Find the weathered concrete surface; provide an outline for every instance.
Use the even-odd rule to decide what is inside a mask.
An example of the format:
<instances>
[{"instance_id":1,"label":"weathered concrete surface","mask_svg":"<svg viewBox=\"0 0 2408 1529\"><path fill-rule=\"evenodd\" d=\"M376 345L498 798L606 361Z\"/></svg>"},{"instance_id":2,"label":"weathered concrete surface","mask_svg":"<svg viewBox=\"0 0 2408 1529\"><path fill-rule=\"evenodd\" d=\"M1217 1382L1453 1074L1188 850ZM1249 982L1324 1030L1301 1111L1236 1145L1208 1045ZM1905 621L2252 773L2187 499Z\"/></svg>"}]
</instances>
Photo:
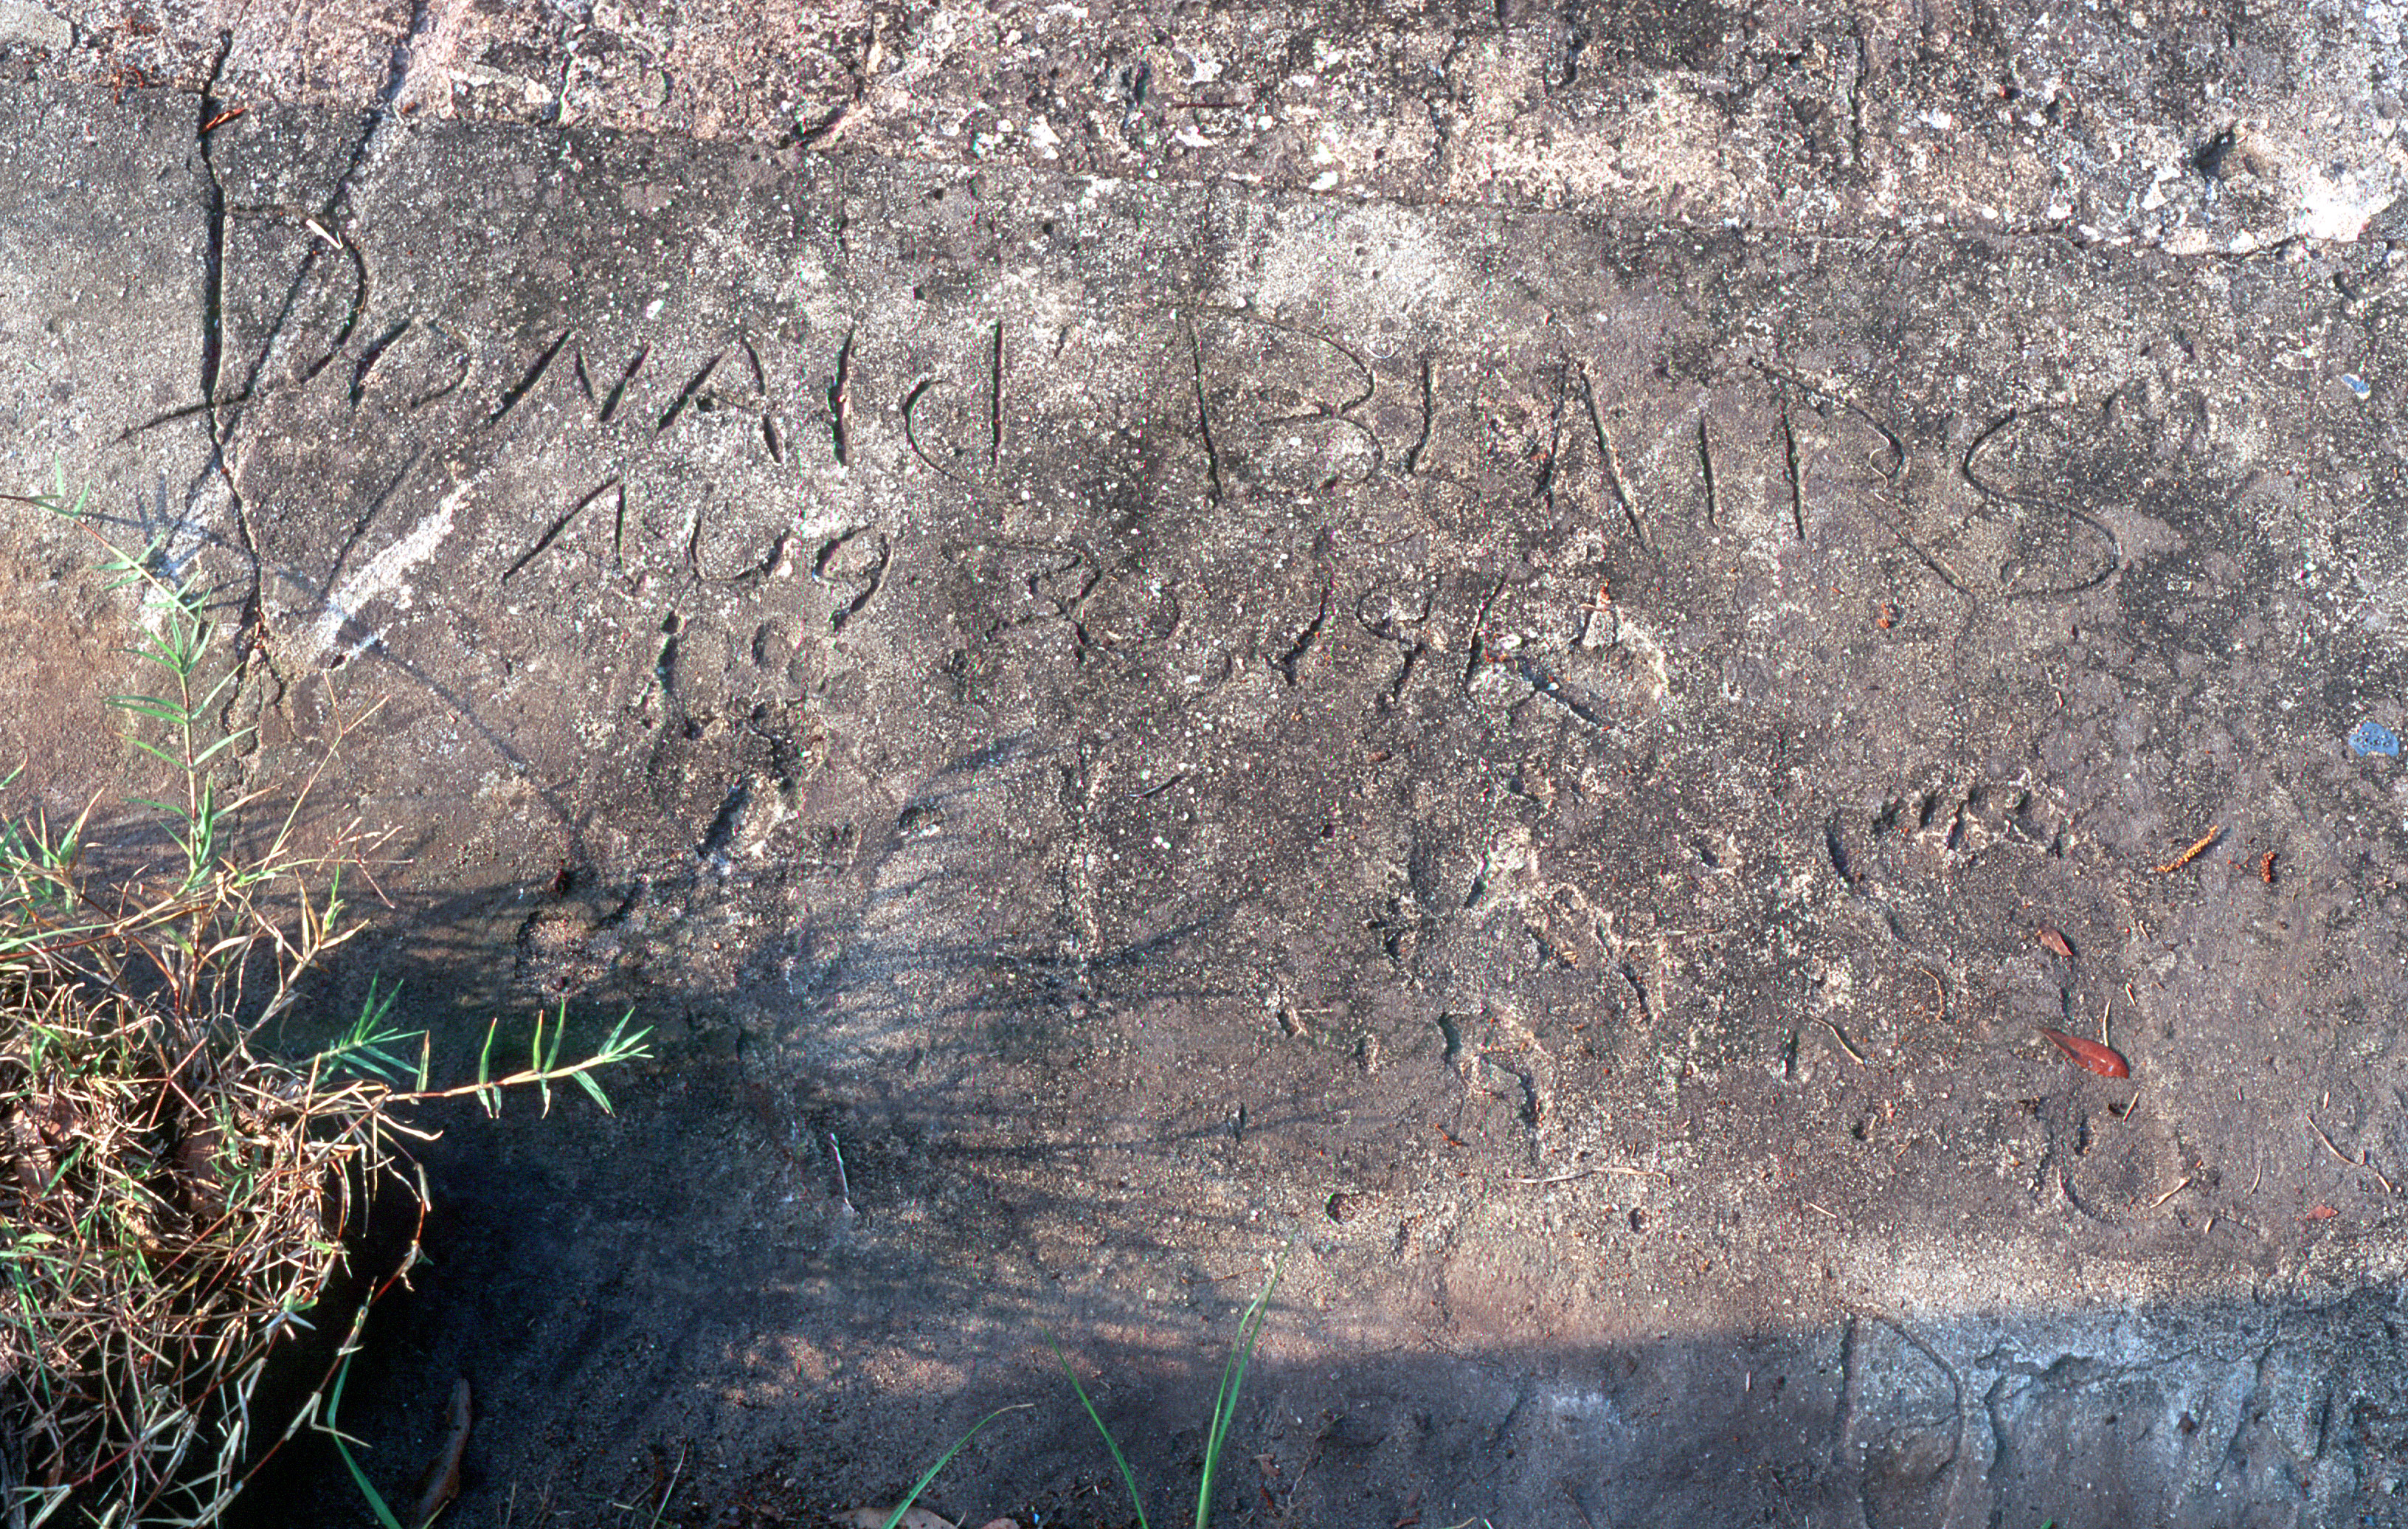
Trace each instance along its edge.
<instances>
[{"instance_id":1,"label":"weathered concrete surface","mask_svg":"<svg viewBox=\"0 0 2408 1529\"><path fill-rule=\"evenodd\" d=\"M595 126L1167 180L1259 183L1393 200L1603 206L1629 214L1834 234L1938 227L2053 232L2072 240L2225 252L2390 228L2408 180L2401 12L2383 3L2133 5L2022 0L1864 0L1845 7L1761 0L1500 0L1495 4L1186 3L1164 8L991 0L902 7L737 0L509 4L436 0L263 5L245 0L50 0L54 9L0 35L56 76L115 89L144 80L213 92L231 105L265 98L490 121Z\"/></svg>"},{"instance_id":2,"label":"weathered concrete surface","mask_svg":"<svg viewBox=\"0 0 2408 1529\"><path fill-rule=\"evenodd\" d=\"M321 799L406 834L385 962L434 1001L639 1003L669 1042L616 1123L461 1124L438 1154L433 1269L345 1414L406 1462L455 1372L475 1376L490 1419L466 1510L500 1521L510 1492L597 1521L688 1450L678 1510L791 1515L889 1495L996 1401L1046 1402L954 1466L944 1506L1111 1522L1109 1477L1039 1344L1060 1329L1168 1482L1262 1258L1297 1231L1229 1511L1309 1523L1644 1522L2393 1522L2407 1402L2399 1350L2402 776L2343 741L2364 719L2408 728L2397 264L2377 239L2234 258L1899 226L1870 238L1079 176L260 102L202 136L231 100L36 82L0 97L11 471L45 483L52 454L219 577L244 648L251 782L294 780L344 708L383 698ZM111 688L103 605L64 539L22 521L6 621L28 655L78 599L92 689ZM9 704L56 801L90 788L106 727L65 661ZM2069 1069L2036 1027L2095 1034L2104 1010L2129 1083Z\"/></svg>"}]
</instances>

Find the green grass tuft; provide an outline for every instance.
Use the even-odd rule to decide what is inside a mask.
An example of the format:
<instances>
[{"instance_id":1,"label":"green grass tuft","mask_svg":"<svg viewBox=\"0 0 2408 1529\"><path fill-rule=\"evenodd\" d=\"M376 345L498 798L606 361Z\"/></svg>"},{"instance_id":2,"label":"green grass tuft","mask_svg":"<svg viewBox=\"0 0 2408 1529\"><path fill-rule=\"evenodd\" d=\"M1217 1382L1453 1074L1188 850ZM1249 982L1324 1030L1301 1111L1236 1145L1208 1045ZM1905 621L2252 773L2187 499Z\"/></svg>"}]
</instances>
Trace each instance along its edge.
<instances>
[{"instance_id":1,"label":"green grass tuft","mask_svg":"<svg viewBox=\"0 0 2408 1529\"><path fill-rule=\"evenodd\" d=\"M595 1073L648 1052L625 1017L589 1056L566 1051L566 1010L537 1017L526 1069L447 1089L429 1087L426 1035L392 1027L393 990L375 984L357 1019L322 1052L286 1058L264 1044L264 1030L302 1002L306 982L360 929L340 896L346 870L365 873L378 842L353 826L303 846L307 781L279 809L265 792L224 794L221 778L244 733L212 730L242 671L221 663L206 587L167 572L160 542L129 555L61 486L53 496L26 499L89 533L118 584L140 587L154 623L133 650L163 683L110 700L153 736L132 741L174 778L168 800L133 799L165 819L172 863L138 864L139 829L98 854L86 813L60 833L41 820L0 824L0 1522L80 1521L115 1529L214 1524L262 1461L323 1406L328 1432L367 1305L332 1314L349 1333L281 1435L251 1408L258 1384L292 1337L321 1320L375 1185L397 1184L424 1214L425 1181L408 1168L411 1106L470 1095L497 1111L503 1089L573 1081L607 1110ZM384 1524L394 1523L338 1434L337 1444ZM416 1261L415 1230L397 1267L370 1288L370 1302Z\"/></svg>"},{"instance_id":2,"label":"green grass tuft","mask_svg":"<svg viewBox=\"0 0 2408 1529\"><path fill-rule=\"evenodd\" d=\"M1270 1276L1244 1315L1225 1366L1209 1424L1196 1502L1194 1529L1209 1529L1211 1503L1218 1469L1235 1422L1240 1391L1268 1312L1269 1303L1294 1247L1293 1238L1277 1258ZM1143 1500L1124 1450L1101 1418L1056 1338L1047 1337L1082 1406L1105 1443L1130 1499L1140 1529L1151 1529Z\"/></svg>"}]
</instances>

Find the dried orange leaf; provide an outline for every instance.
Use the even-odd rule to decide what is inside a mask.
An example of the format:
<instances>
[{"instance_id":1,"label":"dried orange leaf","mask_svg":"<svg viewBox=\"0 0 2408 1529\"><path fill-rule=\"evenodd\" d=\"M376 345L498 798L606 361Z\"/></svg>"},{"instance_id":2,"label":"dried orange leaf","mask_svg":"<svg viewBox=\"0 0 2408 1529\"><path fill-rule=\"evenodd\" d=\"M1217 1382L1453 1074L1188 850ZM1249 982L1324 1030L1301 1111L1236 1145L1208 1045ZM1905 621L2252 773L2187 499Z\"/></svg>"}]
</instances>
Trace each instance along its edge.
<instances>
[{"instance_id":1,"label":"dried orange leaf","mask_svg":"<svg viewBox=\"0 0 2408 1529\"><path fill-rule=\"evenodd\" d=\"M2125 1058L2108 1046L2042 1026L2041 1033L2057 1046L2069 1059L2083 1068L2104 1076L2124 1077L2128 1076L2128 1066Z\"/></svg>"},{"instance_id":2,"label":"dried orange leaf","mask_svg":"<svg viewBox=\"0 0 2408 1529\"><path fill-rule=\"evenodd\" d=\"M413 1522L423 1529L452 1503L460 1491L463 1461L474 1418L469 1382L464 1378L456 1381L451 1397L449 1427L441 1448L420 1480Z\"/></svg>"}]
</instances>

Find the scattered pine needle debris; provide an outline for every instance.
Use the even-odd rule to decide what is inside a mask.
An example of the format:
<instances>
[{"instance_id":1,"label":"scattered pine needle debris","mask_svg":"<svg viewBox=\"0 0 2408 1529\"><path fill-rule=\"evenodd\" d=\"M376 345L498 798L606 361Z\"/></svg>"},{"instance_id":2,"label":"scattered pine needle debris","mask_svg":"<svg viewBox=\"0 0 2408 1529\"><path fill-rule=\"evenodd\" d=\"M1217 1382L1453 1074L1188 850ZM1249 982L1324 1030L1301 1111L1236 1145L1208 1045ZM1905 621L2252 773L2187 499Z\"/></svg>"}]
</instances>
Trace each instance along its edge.
<instances>
[{"instance_id":1,"label":"scattered pine needle debris","mask_svg":"<svg viewBox=\"0 0 2408 1529\"><path fill-rule=\"evenodd\" d=\"M2169 874L2188 866L2213 845L2221 837L2222 828L2218 825L2213 826L2199 839L2174 858L2153 868L2158 874Z\"/></svg>"}]
</instances>

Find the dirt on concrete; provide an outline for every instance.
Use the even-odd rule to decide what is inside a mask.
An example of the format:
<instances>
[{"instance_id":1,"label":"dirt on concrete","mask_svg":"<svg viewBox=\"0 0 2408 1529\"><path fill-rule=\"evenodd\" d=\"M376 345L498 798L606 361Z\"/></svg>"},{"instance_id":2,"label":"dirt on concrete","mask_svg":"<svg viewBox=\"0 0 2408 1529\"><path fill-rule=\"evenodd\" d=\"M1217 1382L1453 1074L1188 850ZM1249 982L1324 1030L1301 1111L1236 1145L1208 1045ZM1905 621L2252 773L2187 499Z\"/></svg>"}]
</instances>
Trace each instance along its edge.
<instances>
[{"instance_id":1,"label":"dirt on concrete","mask_svg":"<svg viewBox=\"0 0 2408 1529\"><path fill-rule=\"evenodd\" d=\"M1955 227L2194 252L2243 252L2296 237L2347 240L2394 227L2408 165L2395 135L2403 111L2401 20L2383 4L2129 6L2017 0L1862 0L1842 7L1762 0L1498 0L1479 4L1185 0L1150 7L981 0L922 4L427 0L262 6L243 0L20 0L0 32L52 76L114 91L151 84L224 95L473 121L590 128L1146 180L1274 186L1389 201L1593 207L1695 224L1856 235Z\"/></svg>"},{"instance_id":2,"label":"dirt on concrete","mask_svg":"<svg viewBox=\"0 0 2408 1529\"><path fill-rule=\"evenodd\" d=\"M2346 1523L2398 1522L2408 1392L2400 1349L2403 780L2391 736L2408 728L2400 291L2382 207L2328 226L2271 145L2347 131L2318 92L2388 123L2374 13L2140 25L1863 12L1817 54L1803 19L1674 7L1401 15L1200 9L1100 76L1135 13L915 11L819 22L865 50L815 97L734 66L669 70L675 114L638 123L597 65L591 110L504 111L485 28L542 52L636 21L351 8L283 33L242 17L87 17L0 94L0 404L11 472L90 475L103 507L211 570L244 665L245 782L292 782L366 702L321 800L401 834L375 943L328 988L330 1011L396 974L456 1066L493 1011L638 1012L660 1055L613 1082L621 1113L443 1121L427 1268L382 1317L343 1412L395 1498L436 1448L455 1376L480 1397L462 1521L799 1524L898 1494L987 1409L1020 1401L934 1489L948 1518L1115 1525L1134 1517L1045 1340L1058 1334L1163 1512L1176 1511L1239 1314L1290 1250L1219 1497L1225 1523ZM7 641L45 662L6 714L55 802L104 776L110 607L54 530L27 519L0 592ZM2086 211L2040 215L2052 180L1974 123L2002 58L2017 80L2100 79ZM1296 139L1248 184L1234 144L1174 159L1168 90L1306 78L1332 160ZM1011 74L1014 25L1081 95L1045 146L927 105ZM303 1452L261 1499L265 1522L366 1520L339 1465ZM1825 122L1748 70L1784 47L1858 80L1859 127ZM1640 155L1641 118L1714 148L1694 186ZM1374 176L1350 145L1445 124L1447 144ZM1462 122L1399 93L1440 36ZM1358 101L1312 43L1393 70ZM2120 148L2146 129L2186 155L2170 180ZM2387 188L2386 146L2317 174ZM1779 111L1793 128L1743 175L1733 157ZM706 47L688 13L652 49ZM1520 180L1498 145L1543 140Z\"/></svg>"}]
</instances>

